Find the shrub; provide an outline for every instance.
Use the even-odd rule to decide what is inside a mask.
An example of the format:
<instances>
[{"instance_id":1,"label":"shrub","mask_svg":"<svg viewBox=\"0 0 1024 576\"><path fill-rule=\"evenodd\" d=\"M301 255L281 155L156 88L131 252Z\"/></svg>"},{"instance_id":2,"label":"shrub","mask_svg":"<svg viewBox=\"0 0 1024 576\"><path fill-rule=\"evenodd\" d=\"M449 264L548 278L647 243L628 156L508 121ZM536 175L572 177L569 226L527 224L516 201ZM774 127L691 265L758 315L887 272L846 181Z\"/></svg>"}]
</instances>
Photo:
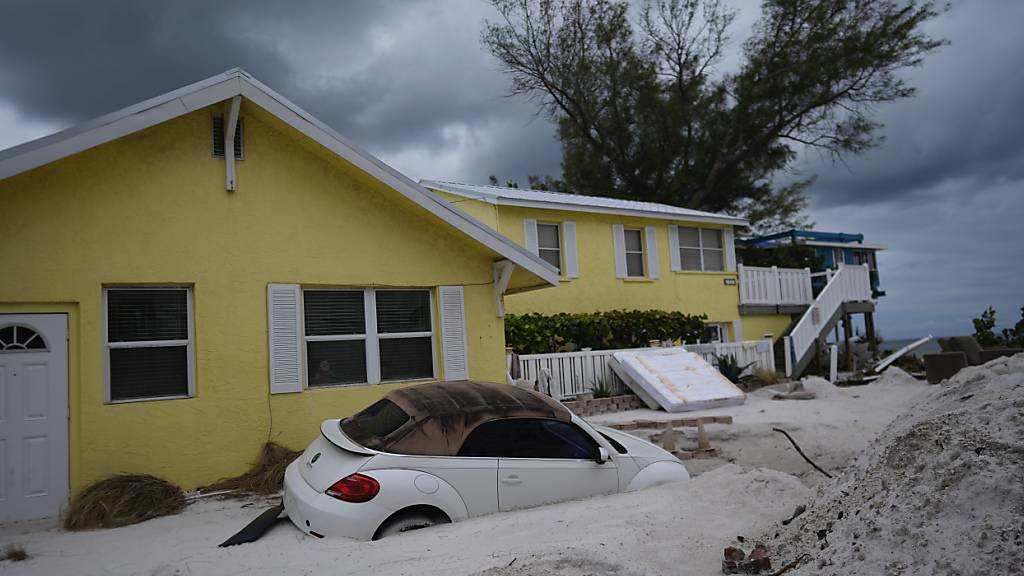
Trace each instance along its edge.
<instances>
[{"instance_id":1,"label":"shrub","mask_svg":"<svg viewBox=\"0 0 1024 576\"><path fill-rule=\"evenodd\" d=\"M658 310L616 310L605 312L545 315L538 313L529 313L520 315L508 314L505 318L506 345L521 354L549 353L568 348L618 349L644 347L651 340L694 342L702 338L705 332L705 317Z\"/></svg>"},{"instance_id":2,"label":"shrub","mask_svg":"<svg viewBox=\"0 0 1024 576\"><path fill-rule=\"evenodd\" d=\"M734 355L730 354L723 356L715 355L716 362L716 366L721 374L727 378L731 382L738 385L744 384L746 380L750 380L753 376L743 374L757 362L752 362L741 366Z\"/></svg>"},{"instance_id":3,"label":"shrub","mask_svg":"<svg viewBox=\"0 0 1024 576\"><path fill-rule=\"evenodd\" d=\"M591 390L594 398L608 398L612 396L614 392L614 388L608 379L600 377L592 383Z\"/></svg>"}]
</instances>

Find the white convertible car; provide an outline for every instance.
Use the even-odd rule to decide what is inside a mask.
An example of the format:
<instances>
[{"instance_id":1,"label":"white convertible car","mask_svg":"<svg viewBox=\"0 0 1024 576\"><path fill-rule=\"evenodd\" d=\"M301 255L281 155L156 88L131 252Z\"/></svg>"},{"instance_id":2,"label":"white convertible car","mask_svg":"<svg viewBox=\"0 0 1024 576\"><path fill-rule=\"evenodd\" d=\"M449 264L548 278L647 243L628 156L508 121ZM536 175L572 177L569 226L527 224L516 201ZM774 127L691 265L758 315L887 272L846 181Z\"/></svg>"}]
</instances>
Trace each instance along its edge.
<instances>
[{"instance_id":1,"label":"white convertible car","mask_svg":"<svg viewBox=\"0 0 1024 576\"><path fill-rule=\"evenodd\" d=\"M393 391L353 417L322 422L321 435L286 470L283 505L288 516L299 529L315 537L340 536L367 540L468 517L599 495L640 489L670 481L690 478L681 461L653 444L612 429L591 426L557 402L541 394L508 385L476 382L429 383Z\"/></svg>"}]
</instances>

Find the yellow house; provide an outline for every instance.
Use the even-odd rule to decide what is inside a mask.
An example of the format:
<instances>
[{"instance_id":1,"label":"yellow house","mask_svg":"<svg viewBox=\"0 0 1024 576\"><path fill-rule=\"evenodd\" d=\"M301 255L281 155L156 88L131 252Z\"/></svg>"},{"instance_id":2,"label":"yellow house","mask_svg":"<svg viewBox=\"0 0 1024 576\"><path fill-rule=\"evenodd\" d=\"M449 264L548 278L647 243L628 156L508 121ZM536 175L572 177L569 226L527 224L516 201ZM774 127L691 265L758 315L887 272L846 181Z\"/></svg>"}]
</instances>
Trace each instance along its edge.
<instances>
[{"instance_id":1,"label":"yellow house","mask_svg":"<svg viewBox=\"0 0 1024 576\"><path fill-rule=\"evenodd\" d=\"M114 473L150 473L189 488L242 472L268 440L300 449L317 434L320 421L360 410L394 387L420 381L470 378L504 382L502 295L557 285L560 279L543 260L382 163L241 70L233 70L50 136L0 152L0 460L0 521L53 516L84 486Z\"/></svg>"},{"instance_id":2,"label":"yellow house","mask_svg":"<svg viewBox=\"0 0 1024 576\"><path fill-rule=\"evenodd\" d=\"M708 341L731 341L761 339L767 332L778 338L790 324L791 317L774 309L755 314L742 313L733 228L747 224L743 218L687 209L663 204L504 187L472 185L438 181L420 181L454 205L541 257L559 271L559 289L510 297L505 302L509 313L593 312L620 309L654 309L706 315L709 326Z\"/></svg>"}]
</instances>

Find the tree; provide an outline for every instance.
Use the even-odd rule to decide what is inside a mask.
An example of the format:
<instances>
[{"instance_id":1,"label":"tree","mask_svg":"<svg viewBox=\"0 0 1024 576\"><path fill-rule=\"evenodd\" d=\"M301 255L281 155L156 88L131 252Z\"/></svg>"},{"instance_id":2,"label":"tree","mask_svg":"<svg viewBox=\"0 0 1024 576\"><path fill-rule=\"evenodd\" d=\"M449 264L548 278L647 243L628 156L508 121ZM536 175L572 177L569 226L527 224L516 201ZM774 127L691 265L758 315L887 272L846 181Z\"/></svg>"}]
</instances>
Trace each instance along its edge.
<instances>
[{"instance_id":1,"label":"tree","mask_svg":"<svg viewBox=\"0 0 1024 576\"><path fill-rule=\"evenodd\" d=\"M878 123L870 116L874 105L910 97L915 91L897 73L916 64L943 43L921 32L922 25L938 13L931 0L763 0L761 17L742 49L740 70L730 74L717 71L735 14L716 0L647 0L638 17L631 17L627 0L491 0L501 19L487 24L481 41L512 77L512 93L532 96L557 125L565 187L577 193L663 202L698 209L747 214L761 230L807 225L802 217L808 180L775 190L771 179L794 161L798 145L821 150L837 158L862 152L877 143Z\"/></svg>"}]
</instances>

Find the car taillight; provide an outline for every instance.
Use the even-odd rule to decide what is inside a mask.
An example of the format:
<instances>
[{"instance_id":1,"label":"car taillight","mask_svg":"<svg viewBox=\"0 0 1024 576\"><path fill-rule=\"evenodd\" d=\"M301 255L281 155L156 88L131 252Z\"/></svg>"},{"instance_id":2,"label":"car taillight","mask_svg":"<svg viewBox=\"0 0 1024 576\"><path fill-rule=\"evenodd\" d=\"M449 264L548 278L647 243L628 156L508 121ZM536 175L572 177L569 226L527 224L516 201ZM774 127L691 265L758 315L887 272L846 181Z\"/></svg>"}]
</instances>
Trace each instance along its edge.
<instances>
[{"instance_id":1,"label":"car taillight","mask_svg":"<svg viewBox=\"0 0 1024 576\"><path fill-rule=\"evenodd\" d=\"M368 476L356 473L341 479L328 488L325 493L330 496L343 501L357 503L369 501L377 495L380 489L378 481Z\"/></svg>"}]
</instances>

